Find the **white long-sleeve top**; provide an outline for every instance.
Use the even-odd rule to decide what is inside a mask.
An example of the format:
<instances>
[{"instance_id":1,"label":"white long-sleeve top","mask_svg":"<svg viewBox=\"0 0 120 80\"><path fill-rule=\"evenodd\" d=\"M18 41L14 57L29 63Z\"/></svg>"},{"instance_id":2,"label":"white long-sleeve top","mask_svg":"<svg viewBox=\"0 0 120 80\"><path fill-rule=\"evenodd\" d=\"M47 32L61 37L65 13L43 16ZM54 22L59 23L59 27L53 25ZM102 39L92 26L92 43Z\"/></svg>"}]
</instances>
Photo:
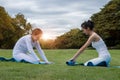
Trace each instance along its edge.
<instances>
[{"instance_id":1,"label":"white long-sleeve top","mask_svg":"<svg viewBox=\"0 0 120 80\"><path fill-rule=\"evenodd\" d=\"M34 46L38 51L42 59L46 62L48 62L48 61L43 51L40 46L39 42L35 41L34 43L32 40L31 35L27 35L25 36L24 36L18 40L14 47L13 51L13 55L16 55L21 53L30 54L32 55L34 59L39 60L40 60L36 54L35 53L33 49Z\"/></svg>"}]
</instances>

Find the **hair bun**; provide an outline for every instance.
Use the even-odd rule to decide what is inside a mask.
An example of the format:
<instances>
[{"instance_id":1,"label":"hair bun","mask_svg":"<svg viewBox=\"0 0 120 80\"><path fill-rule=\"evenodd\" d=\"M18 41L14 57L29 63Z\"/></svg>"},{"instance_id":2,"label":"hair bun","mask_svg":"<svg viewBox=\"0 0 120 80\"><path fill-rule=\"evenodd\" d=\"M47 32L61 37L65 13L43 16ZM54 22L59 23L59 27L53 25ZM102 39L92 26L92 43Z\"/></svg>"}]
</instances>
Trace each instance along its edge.
<instances>
[{"instance_id":1,"label":"hair bun","mask_svg":"<svg viewBox=\"0 0 120 80\"><path fill-rule=\"evenodd\" d=\"M94 22L93 22L90 20L86 21L81 24L81 27L85 29L90 28L92 31L94 27Z\"/></svg>"},{"instance_id":2,"label":"hair bun","mask_svg":"<svg viewBox=\"0 0 120 80\"><path fill-rule=\"evenodd\" d=\"M86 21L92 25L94 25L94 22L90 20Z\"/></svg>"}]
</instances>

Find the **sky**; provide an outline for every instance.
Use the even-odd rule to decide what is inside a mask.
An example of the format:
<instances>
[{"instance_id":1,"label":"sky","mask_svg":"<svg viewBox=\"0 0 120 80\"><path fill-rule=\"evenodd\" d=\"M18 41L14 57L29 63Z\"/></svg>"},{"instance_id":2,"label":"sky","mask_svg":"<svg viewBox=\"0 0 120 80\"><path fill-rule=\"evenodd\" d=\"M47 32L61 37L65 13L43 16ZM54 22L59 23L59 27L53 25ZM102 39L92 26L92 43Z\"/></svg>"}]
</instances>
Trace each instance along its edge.
<instances>
[{"instance_id":1,"label":"sky","mask_svg":"<svg viewBox=\"0 0 120 80\"><path fill-rule=\"evenodd\" d=\"M44 34L45 39L46 38L53 39L69 31L74 28L80 28L81 23L88 20L94 14L100 11L100 8L103 8L105 4L106 4L111 0L0 0L0 6L3 6L9 14L10 16L15 17L16 14L20 13L24 14L24 15L27 20L27 21L31 23L33 27L37 27L42 29Z\"/></svg>"}]
</instances>

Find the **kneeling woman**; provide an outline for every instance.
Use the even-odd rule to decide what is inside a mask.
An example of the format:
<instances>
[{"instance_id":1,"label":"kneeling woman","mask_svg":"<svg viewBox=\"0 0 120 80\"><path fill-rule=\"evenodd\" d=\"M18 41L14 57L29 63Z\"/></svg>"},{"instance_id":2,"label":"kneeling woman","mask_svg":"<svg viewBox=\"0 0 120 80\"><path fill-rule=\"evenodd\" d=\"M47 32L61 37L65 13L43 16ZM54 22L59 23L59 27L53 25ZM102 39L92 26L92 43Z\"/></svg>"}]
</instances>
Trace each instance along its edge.
<instances>
[{"instance_id":1,"label":"kneeling woman","mask_svg":"<svg viewBox=\"0 0 120 80\"><path fill-rule=\"evenodd\" d=\"M41 29L37 28L33 30L31 35L28 35L24 36L18 40L14 47L13 52L13 57L16 61L21 62L19 61L23 60L30 63L35 64L39 64L40 63L40 59L38 57L35 53L33 49L33 47L37 47L36 48L41 56L41 57L47 65L48 63L49 65L49 62L46 57L43 51L40 46L38 41L42 34L42 33Z\"/></svg>"},{"instance_id":2,"label":"kneeling woman","mask_svg":"<svg viewBox=\"0 0 120 80\"><path fill-rule=\"evenodd\" d=\"M94 29L94 23L92 21L88 20L89 21L84 21L86 22L82 23L81 28L82 26L83 33L86 33L84 34L89 35L89 39L87 41L78 51L72 58L73 59L69 59L71 60L67 62L68 65L72 65L68 63L71 62L74 64L76 59L92 42L93 49L94 47L96 49L98 53L98 57L90 60L84 63L83 65L86 66L108 66L110 62L111 58L110 53L109 53L107 48L104 42L100 36L95 32L94 33L93 27Z\"/></svg>"}]
</instances>

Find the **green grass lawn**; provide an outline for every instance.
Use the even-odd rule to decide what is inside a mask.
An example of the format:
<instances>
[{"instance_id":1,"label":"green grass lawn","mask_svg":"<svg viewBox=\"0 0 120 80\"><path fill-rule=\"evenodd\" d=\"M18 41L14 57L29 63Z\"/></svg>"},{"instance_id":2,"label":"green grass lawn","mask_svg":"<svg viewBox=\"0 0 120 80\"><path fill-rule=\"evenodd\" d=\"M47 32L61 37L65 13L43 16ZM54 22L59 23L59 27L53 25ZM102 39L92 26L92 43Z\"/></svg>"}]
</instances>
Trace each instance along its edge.
<instances>
[{"instance_id":1,"label":"green grass lawn","mask_svg":"<svg viewBox=\"0 0 120 80\"><path fill-rule=\"evenodd\" d=\"M7 62L1 62L0 60L0 80L120 80L120 68L115 68L109 67L111 68L99 67L93 67L75 66L67 66L65 63L66 61L70 59L77 50L71 49L63 49L59 50L44 50L46 54L46 55L50 61L54 62L56 64L46 65L38 65L25 63ZM86 54L81 54L81 56L76 60L79 62L84 62L90 59L97 57L97 54L95 50L86 50L84 53ZM111 56L112 56L112 60L110 65L113 66L120 66L120 50L110 50ZM0 50L0 56L6 57L7 58L11 58L12 56L12 50Z\"/></svg>"}]
</instances>

